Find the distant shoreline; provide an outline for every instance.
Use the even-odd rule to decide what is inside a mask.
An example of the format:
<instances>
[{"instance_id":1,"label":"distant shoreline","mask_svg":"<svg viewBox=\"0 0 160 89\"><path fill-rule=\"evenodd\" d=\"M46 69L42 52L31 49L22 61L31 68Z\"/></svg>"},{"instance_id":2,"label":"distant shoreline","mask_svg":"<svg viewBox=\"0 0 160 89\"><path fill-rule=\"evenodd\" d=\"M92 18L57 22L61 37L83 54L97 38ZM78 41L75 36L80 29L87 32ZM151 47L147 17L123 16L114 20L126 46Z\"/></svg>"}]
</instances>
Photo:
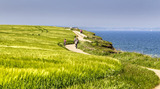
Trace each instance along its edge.
<instances>
[{"instance_id":1,"label":"distant shoreline","mask_svg":"<svg viewBox=\"0 0 160 89\"><path fill-rule=\"evenodd\" d=\"M160 58L160 56L159 56L155 54L156 55L152 54L148 54L140 52L134 51L128 51L120 49L114 48L118 51L125 52L132 52L141 54L151 56L149 57ZM95 32L97 31L93 31L94 30L88 32L92 32L96 34L94 35L98 36L97 35ZM104 40L104 38L98 35L100 38L101 37L104 41L108 41L106 40ZM150 32L148 31L140 31L141 32ZM160 31L152 31L155 32L160 32ZM127 32L132 32L130 31L124 31ZM98 31L97 32L101 32L102 31ZM115 31L111 31L109 32L113 32ZM87 31L89 30L84 29ZM110 42L114 43L112 41ZM137 31L133 31L136 32L137 32ZM107 30L107 32L108 32L108 31ZM122 31L121 30L121 32L122 32ZM113 45L114 45L115 44L113 44ZM139 32L139 31L138 31L138 32Z\"/></svg>"}]
</instances>

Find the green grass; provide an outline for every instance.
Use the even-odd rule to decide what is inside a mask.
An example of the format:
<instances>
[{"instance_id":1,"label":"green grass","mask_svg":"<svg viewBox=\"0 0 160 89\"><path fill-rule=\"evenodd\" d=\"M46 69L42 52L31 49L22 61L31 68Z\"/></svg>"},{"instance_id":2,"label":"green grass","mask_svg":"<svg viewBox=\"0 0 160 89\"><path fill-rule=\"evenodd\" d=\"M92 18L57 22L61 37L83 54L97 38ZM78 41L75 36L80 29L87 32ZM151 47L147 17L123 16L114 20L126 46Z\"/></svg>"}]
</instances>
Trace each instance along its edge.
<instances>
[{"instance_id":1,"label":"green grass","mask_svg":"<svg viewBox=\"0 0 160 89\"><path fill-rule=\"evenodd\" d=\"M146 67L157 69L160 69L160 58L155 58L147 55L139 54L141 53L127 52L123 52L119 54L114 54L108 55L114 58L116 58L122 61L134 64L139 65Z\"/></svg>"},{"instance_id":2,"label":"green grass","mask_svg":"<svg viewBox=\"0 0 160 89\"><path fill-rule=\"evenodd\" d=\"M84 51L94 55L97 55L108 56L118 59L123 62L127 62L133 64L139 65L141 66L153 68L158 69L160 69L160 58L157 58L142 54L133 52L115 52L115 50L113 50L114 48L107 46L103 46L103 44L107 45L107 43L112 44L112 43L105 41L101 40L99 40L103 42L99 43L101 42L97 42L97 39L93 39L93 38L95 35L94 33L90 32L88 32L84 30L84 34L86 34L90 40L91 39L92 39L92 43L86 42L80 42L80 45L79 43L78 48L83 50Z\"/></svg>"},{"instance_id":3,"label":"green grass","mask_svg":"<svg viewBox=\"0 0 160 89\"><path fill-rule=\"evenodd\" d=\"M154 86L158 84L159 79L155 74L155 73L146 69L139 67L137 66L141 66L153 68L160 69L160 65L159 58L153 58L149 56L137 53L125 52L118 52L114 53L113 50L114 49L110 49L107 47L102 47L102 46L98 44L100 43L96 44L95 45L95 41L97 41L97 39L92 39L92 41L91 43L87 42L80 42L80 45L79 43L78 48L82 50L91 54L96 55L109 56L120 60L122 63L124 67L122 72L121 73L120 78L118 78L115 76L114 75L114 79L106 79L98 81L92 82L88 82L87 84L83 84L71 87L74 88L85 88L83 87L92 88L103 88L107 87L107 89L109 88L113 89L112 88L118 89L120 88L122 89L126 88L127 89L131 88L136 89L150 89L154 87ZM87 32L87 34L86 35L90 37L95 36L95 34L93 33ZM111 81L109 84L108 82L111 80ZM118 83L116 82L114 81L119 81ZM112 81L113 83L113 84L111 83ZM108 51L111 50L110 52ZM116 85L114 84L116 83ZM98 84L100 85L97 85Z\"/></svg>"},{"instance_id":4,"label":"green grass","mask_svg":"<svg viewBox=\"0 0 160 89\"><path fill-rule=\"evenodd\" d=\"M102 47L101 45L97 45L102 43L99 43L98 44L95 42L90 43L88 42L79 42L78 47L80 49L81 49L86 52L94 55L99 55L103 56L108 55L112 53L116 53L115 52L113 49L105 47Z\"/></svg>"},{"instance_id":5,"label":"green grass","mask_svg":"<svg viewBox=\"0 0 160 89\"><path fill-rule=\"evenodd\" d=\"M41 89L64 88L68 88L77 89L81 88L85 89L89 88L104 89L102 88L109 89L118 89L116 88L125 89L150 89L154 87L158 84L158 77L153 72L134 65L126 61L118 60L118 55L113 54L109 55L112 57L101 56L97 56L100 55L108 55L104 53L109 50L113 51L115 49L111 48L112 43L101 40L101 38L96 36L92 36L95 33L87 32L86 30L85 34L92 34L91 37L87 39L94 41L93 44L84 43L80 42L79 47L87 45L89 49L91 47L96 49L95 51L87 50L92 54L98 54L96 55L86 55L69 51L63 46L64 39L67 39L67 44L73 43L74 38L75 34L71 30L67 30L61 27L45 26L32 26L20 25L22 26L14 25L0 25L0 89L31 89ZM101 51L105 48L106 50ZM96 50L99 49L99 51Z\"/></svg>"},{"instance_id":6,"label":"green grass","mask_svg":"<svg viewBox=\"0 0 160 89\"><path fill-rule=\"evenodd\" d=\"M89 43L91 42L81 42L78 44L78 48L83 50L83 51L87 52L91 54L105 56L103 55L108 55L112 53L116 53L115 49L112 44L111 42L106 41L102 40L102 38L98 36L95 35L95 33L89 32L85 30L83 30L83 34L84 34L88 37L84 38L87 39L93 42ZM76 31L80 31L80 29L72 29L70 30Z\"/></svg>"},{"instance_id":7,"label":"green grass","mask_svg":"<svg viewBox=\"0 0 160 89\"><path fill-rule=\"evenodd\" d=\"M66 50L62 44L64 39L67 39L68 44L72 43L75 35L72 31L66 30L61 27L45 26L30 26L20 25L22 26L14 25L0 25L0 88L6 89L15 88L15 89L19 88L24 89L22 88L36 89L61 88L65 88L72 85L79 84L102 79L106 78L110 76L117 75L122 70L122 66L120 62L114 58L101 56L87 55L76 53Z\"/></svg>"},{"instance_id":8,"label":"green grass","mask_svg":"<svg viewBox=\"0 0 160 89\"><path fill-rule=\"evenodd\" d=\"M157 76L155 76L155 75L152 71L145 69L142 68L131 64L125 63L123 64L123 69L120 74L116 75L110 76L107 78L102 79L97 81L98 80L94 81L88 82L84 84L83 83L81 84L74 85L70 87L67 88L70 89L152 89L156 85L158 84L158 80L159 80Z\"/></svg>"}]
</instances>

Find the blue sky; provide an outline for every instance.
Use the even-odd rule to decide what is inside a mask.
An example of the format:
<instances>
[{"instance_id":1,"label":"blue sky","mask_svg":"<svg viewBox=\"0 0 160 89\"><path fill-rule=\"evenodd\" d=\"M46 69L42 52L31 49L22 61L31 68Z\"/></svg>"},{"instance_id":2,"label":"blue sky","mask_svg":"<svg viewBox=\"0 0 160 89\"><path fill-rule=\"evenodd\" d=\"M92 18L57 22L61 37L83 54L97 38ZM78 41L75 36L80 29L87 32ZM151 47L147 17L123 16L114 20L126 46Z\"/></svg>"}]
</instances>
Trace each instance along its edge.
<instances>
[{"instance_id":1,"label":"blue sky","mask_svg":"<svg viewBox=\"0 0 160 89\"><path fill-rule=\"evenodd\" d=\"M97 27L160 27L160 0L0 0L0 24L8 24L29 25L43 25L70 26Z\"/></svg>"}]
</instances>

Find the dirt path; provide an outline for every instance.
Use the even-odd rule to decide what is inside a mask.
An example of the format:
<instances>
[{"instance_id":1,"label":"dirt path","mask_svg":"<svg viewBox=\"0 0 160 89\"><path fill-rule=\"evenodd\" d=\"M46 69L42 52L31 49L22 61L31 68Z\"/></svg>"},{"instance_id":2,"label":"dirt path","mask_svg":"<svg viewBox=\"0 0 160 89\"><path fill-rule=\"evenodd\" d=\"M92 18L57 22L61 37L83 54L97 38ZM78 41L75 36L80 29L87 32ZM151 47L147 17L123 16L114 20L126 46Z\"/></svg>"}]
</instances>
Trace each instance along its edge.
<instances>
[{"instance_id":1,"label":"dirt path","mask_svg":"<svg viewBox=\"0 0 160 89\"><path fill-rule=\"evenodd\" d=\"M89 40L84 39L84 37L88 37L87 36L77 31L72 31L79 37L77 38L81 41L83 41L92 42Z\"/></svg>"},{"instance_id":2,"label":"dirt path","mask_svg":"<svg viewBox=\"0 0 160 89\"><path fill-rule=\"evenodd\" d=\"M73 44L69 45L66 45L66 48L71 51L84 54L91 55L87 53L86 53L79 49L76 49L75 45ZM85 41L92 42L83 38L88 36L84 36L86 35L79 33L81 32L76 31L72 31L79 37L77 38L81 41ZM155 71L155 73L159 78L160 80L160 70L153 69L149 68L146 69L153 71L154 73ZM154 88L155 89L160 89L160 84ZM143 68L144 68L144 67L143 66Z\"/></svg>"},{"instance_id":3,"label":"dirt path","mask_svg":"<svg viewBox=\"0 0 160 89\"><path fill-rule=\"evenodd\" d=\"M75 45L76 44L72 44L64 46L68 49L68 50L79 53L90 55L91 54L86 53L81 50L76 48ZM88 36L84 36L86 35L79 33L81 32L76 31L72 31L78 36L79 41L85 41L92 42L83 38Z\"/></svg>"},{"instance_id":4,"label":"dirt path","mask_svg":"<svg viewBox=\"0 0 160 89\"><path fill-rule=\"evenodd\" d=\"M73 44L69 45L66 45L66 48L71 51L84 54L91 55L87 53L86 53L79 49L76 49L75 45Z\"/></svg>"}]
</instances>

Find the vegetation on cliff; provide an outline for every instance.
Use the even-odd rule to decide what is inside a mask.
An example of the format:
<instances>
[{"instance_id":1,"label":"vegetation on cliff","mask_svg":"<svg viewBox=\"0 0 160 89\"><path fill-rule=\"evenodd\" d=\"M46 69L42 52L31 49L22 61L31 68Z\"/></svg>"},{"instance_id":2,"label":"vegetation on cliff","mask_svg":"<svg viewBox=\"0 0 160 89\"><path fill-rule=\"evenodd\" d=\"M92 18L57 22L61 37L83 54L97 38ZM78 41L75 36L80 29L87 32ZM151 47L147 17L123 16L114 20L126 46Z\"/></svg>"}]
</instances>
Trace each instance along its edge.
<instances>
[{"instance_id":1,"label":"vegetation on cliff","mask_svg":"<svg viewBox=\"0 0 160 89\"><path fill-rule=\"evenodd\" d=\"M82 50L91 54L98 55L108 56L121 60L119 61L127 62L129 63L138 65L151 68L160 69L160 58L152 57L148 55L132 52L128 52L116 51L114 47L113 47L111 42L104 41L101 39L98 38L101 38L102 37L95 36L95 33L89 32L84 30L83 32L89 37L87 38L93 41L92 43L86 42L81 42L78 48L82 49ZM102 46L103 44L108 45L110 46ZM98 39L100 40L98 42L97 41L97 40ZM97 42L97 43L94 43L96 42ZM100 43L101 42L103 43Z\"/></svg>"},{"instance_id":2,"label":"vegetation on cliff","mask_svg":"<svg viewBox=\"0 0 160 89\"><path fill-rule=\"evenodd\" d=\"M122 69L121 63L117 60L110 57L87 55L76 53L69 51L58 45L58 44L62 43L65 38L68 42L72 42L74 38L75 34L73 32L69 30L65 30L65 29L61 27L43 26L28 26L6 25L1 25L0 28L0 88L6 89L13 88L15 89L20 88L39 89L39 88L43 89L56 88L65 88L65 87L94 80L106 78L109 76L115 75L119 73Z\"/></svg>"},{"instance_id":3,"label":"vegetation on cliff","mask_svg":"<svg viewBox=\"0 0 160 89\"><path fill-rule=\"evenodd\" d=\"M158 78L153 72L128 63L126 65L122 60L122 63L118 60L111 57L101 56L97 56L101 54L102 50L97 51L100 53L97 55L86 55L72 52L65 49L63 45L63 40L67 38L67 44L73 43L75 35L71 30L67 30L63 27L43 26L30 26L20 25L22 26L14 25L0 25L0 89L20 88L23 89L29 88L30 89L40 89L63 88L107 88L105 89L112 88L120 88L125 89L123 88L143 89L141 88L149 89L154 87L158 82ZM108 52L108 54L113 53L108 51L109 49L115 53L115 51L111 43L103 40L99 37L92 34L90 38L85 38L93 41L93 45L91 42L90 48L92 45L94 49L102 49L106 48L106 52ZM81 47L87 43L80 43ZM99 43L94 43L95 40ZM87 34L87 31L83 33ZM92 54L96 54L96 52Z\"/></svg>"},{"instance_id":4,"label":"vegetation on cliff","mask_svg":"<svg viewBox=\"0 0 160 89\"><path fill-rule=\"evenodd\" d=\"M83 34L87 35L88 36L84 39L87 39L93 41L91 43L89 42L80 42L79 46L77 47L79 48L86 52L90 53L91 54L105 56L103 55L107 55L111 53L116 53L116 51L111 42L105 41L100 37L95 35L95 33L90 32L83 30ZM74 30L78 31L81 29L71 29Z\"/></svg>"},{"instance_id":5,"label":"vegetation on cliff","mask_svg":"<svg viewBox=\"0 0 160 89\"><path fill-rule=\"evenodd\" d=\"M114 78L105 79L100 81L96 81L96 83L94 82L86 84L82 84L81 86L73 86L77 88L80 88L78 87L99 88L104 88L111 85L107 82L110 80L118 81L118 84L116 81L115 86L113 83L114 88L129 89L129 88L136 89L150 89L154 87L154 86L158 84L159 78L153 72L143 68L141 66L154 68L158 68L159 70L159 62L157 58L153 58L149 56L137 53L127 52L116 51L114 48L104 47L103 47L100 45L93 45L95 41L99 40L102 41L104 40L100 39L97 38L100 38L101 37L95 36L95 34L91 32L88 32L84 30L83 32L88 36L87 40L88 39L92 40L92 42L81 42L79 46L77 47L80 49L91 54L98 55L109 56L118 59L122 62L123 68L123 72L122 70L120 74L117 78L117 76L114 76ZM109 52L109 50L115 51L113 52ZM111 44L113 43L109 42L107 43ZM102 83L102 85L96 85L99 84ZM106 40L105 42L107 42Z\"/></svg>"}]
</instances>

